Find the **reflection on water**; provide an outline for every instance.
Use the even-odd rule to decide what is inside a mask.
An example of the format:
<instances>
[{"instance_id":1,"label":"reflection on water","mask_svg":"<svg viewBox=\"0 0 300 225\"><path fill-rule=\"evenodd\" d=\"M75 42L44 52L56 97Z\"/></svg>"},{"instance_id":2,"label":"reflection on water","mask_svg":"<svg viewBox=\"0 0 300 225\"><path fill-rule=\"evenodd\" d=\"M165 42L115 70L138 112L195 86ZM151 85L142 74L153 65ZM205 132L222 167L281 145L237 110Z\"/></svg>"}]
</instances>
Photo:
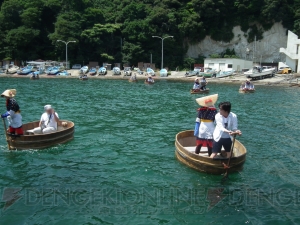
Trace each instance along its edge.
<instances>
[{"instance_id":1,"label":"reflection on water","mask_svg":"<svg viewBox=\"0 0 300 225\"><path fill-rule=\"evenodd\" d=\"M6 146L3 131L0 138L1 193L1 220L6 224L57 224L99 224L205 224L299 224L300 185L298 149L300 96L300 90L295 88L258 86L255 94L240 94L236 85L214 84L210 85L211 94L220 93L218 102L228 100L233 104L233 111L238 115L239 127L243 132L243 136L238 138L248 149L247 161L242 172L230 175L230 179L224 186L220 182L222 177L199 173L179 163L174 156L174 136L180 131L193 128L196 115L197 104L194 100L199 96L189 94L190 83L159 81L152 86L124 81L90 80L86 82L70 79L42 79L34 81L27 79L1 79L1 87L18 89L17 99L21 107L24 122L38 120L45 104L53 104L61 118L74 121L76 126L75 139L66 144L39 151L9 152ZM21 190L17 192L5 192L5 190ZM2 99L2 112L4 109L4 100Z\"/></svg>"}]
</instances>

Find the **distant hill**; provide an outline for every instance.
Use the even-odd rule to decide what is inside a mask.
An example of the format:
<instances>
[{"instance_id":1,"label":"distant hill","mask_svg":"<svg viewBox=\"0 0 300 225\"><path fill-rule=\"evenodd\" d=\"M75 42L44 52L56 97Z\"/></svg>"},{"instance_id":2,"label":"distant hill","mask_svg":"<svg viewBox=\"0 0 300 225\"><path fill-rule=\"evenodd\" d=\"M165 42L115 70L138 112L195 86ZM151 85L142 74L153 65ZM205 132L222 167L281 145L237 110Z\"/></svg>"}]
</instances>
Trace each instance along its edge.
<instances>
[{"instance_id":1,"label":"distant hill","mask_svg":"<svg viewBox=\"0 0 300 225\"><path fill-rule=\"evenodd\" d=\"M284 27L300 35L300 0L134 0L71 0L0 0L1 7L0 16L0 26L1 30L0 37L0 58L10 58L22 60L46 59L65 60L65 44L55 42L59 40L76 40L76 43L68 44L69 58L72 63L85 63L89 61L108 62L129 62L134 65L141 61L149 62L151 52L154 61L159 67L161 58L161 40L152 38L153 35L162 36L172 35L175 39L165 39L164 44L164 65L173 68L186 62L184 58L188 49L188 44L200 43L208 34L214 41L230 42L234 37L232 30L235 26L240 26L248 42L252 42L255 35L259 41L262 37L263 32L270 29L277 22L281 22ZM199 57L196 61L203 58Z\"/></svg>"}]
</instances>

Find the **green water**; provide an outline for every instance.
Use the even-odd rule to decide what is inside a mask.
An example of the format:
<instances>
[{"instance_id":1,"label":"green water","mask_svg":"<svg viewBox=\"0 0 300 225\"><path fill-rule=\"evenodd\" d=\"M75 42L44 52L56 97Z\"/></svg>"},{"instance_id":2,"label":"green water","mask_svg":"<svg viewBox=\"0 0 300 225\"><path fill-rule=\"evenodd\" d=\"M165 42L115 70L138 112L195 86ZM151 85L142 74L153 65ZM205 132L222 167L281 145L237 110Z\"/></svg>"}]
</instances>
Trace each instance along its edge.
<instances>
[{"instance_id":1,"label":"green water","mask_svg":"<svg viewBox=\"0 0 300 225\"><path fill-rule=\"evenodd\" d=\"M211 175L199 173L179 163L174 156L174 137L180 130L193 129L197 106L194 100L198 96L189 94L191 83L159 81L154 86L147 86L141 82L136 84L125 81L105 80L91 80L84 82L74 79L43 79L35 81L27 79L0 79L1 89L14 88L18 90L17 99L21 107L24 122L38 120L45 104L54 104L61 119L67 119L75 122L76 130L74 140L66 144L39 151L8 152L2 128L0 139L0 220L2 224L172 224L300 224L300 166L298 142L299 134L300 89L283 87L257 86L257 92L253 94L239 94L237 85L211 84L211 94L219 92L219 101L230 100L233 104L233 111L238 115L240 128L244 135L238 139L248 148L247 160L243 171L230 175L230 180L224 184L220 183L222 176ZM7 191L21 189L13 197ZM1 108L4 113L4 98Z\"/></svg>"}]
</instances>

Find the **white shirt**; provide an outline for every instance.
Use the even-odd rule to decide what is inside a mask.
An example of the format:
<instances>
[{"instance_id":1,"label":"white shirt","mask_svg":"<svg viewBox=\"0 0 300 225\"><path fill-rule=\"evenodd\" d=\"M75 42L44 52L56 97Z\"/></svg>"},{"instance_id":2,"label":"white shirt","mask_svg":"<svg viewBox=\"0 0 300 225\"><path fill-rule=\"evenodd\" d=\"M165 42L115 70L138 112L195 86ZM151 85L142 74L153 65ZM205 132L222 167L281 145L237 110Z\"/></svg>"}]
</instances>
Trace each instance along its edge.
<instances>
[{"instance_id":1,"label":"white shirt","mask_svg":"<svg viewBox=\"0 0 300 225\"><path fill-rule=\"evenodd\" d=\"M42 120L40 120L43 125L44 123L44 125L46 128L51 127L55 128L57 131L57 123L55 119L53 114L50 114L50 115L45 112L45 113L42 114L41 119ZM55 115L59 118L58 114L55 111Z\"/></svg>"},{"instance_id":2,"label":"white shirt","mask_svg":"<svg viewBox=\"0 0 300 225\"><path fill-rule=\"evenodd\" d=\"M228 124L226 129L225 126L225 122L223 119L224 117L219 113L216 114L215 118L216 126L213 135L214 140L217 142L221 139L225 130L231 130L233 131L237 130L238 126L237 115L231 112L230 112L227 118L228 119L227 124Z\"/></svg>"},{"instance_id":3,"label":"white shirt","mask_svg":"<svg viewBox=\"0 0 300 225\"><path fill-rule=\"evenodd\" d=\"M223 122L225 129L229 128L228 127L228 117L226 118L222 116ZM229 133L225 132L223 132L221 136L221 138L230 138L230 137Z\"/></svg>"}]
</instances>

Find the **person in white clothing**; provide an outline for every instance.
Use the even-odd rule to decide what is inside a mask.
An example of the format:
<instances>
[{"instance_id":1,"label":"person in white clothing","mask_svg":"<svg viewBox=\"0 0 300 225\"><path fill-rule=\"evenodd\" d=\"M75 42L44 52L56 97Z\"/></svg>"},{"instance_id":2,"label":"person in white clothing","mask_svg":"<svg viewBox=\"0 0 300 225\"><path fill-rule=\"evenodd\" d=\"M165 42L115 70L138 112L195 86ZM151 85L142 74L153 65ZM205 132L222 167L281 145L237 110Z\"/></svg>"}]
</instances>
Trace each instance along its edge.
<instances>
[{"instance_id":1,"label":"person in white clothing","mask_svg":"<svg viewBox=\"0 0 300 225\"><path fill-rule=\"evenodd\" d=\"M212 153L210 157L213 158L219 153L221 153L222 146L224 147L225 151L227 154L227 158L231 157L230 156L230 152L232 143L231 136L232 135L236 134L241 135L242 133L238 128L238 122L236 114L232 113L231 110L231 103L229 102L221 102L219 105L219 113L216 114L215 118L216 126L213 135L213 146Z\"/></svg>"},{"instance_id":2,"label":"person in white clothing","mask_svg":"<svg viewBox=\"0 0 300 225\"><path fill-rule=\"evenodd\" d=\"M250 82L250 78L249 80L248 78L244 84L242 84L241 89L244 90L255 90L255 89L254 85Z\"/></svg>"},{"instance_id":3,"label":"person in white clothing","mask_svg":"<svg viewBox=\"0 0 300 225\"><path fill-rule=\"evenodd\" d=\"M39 127L33 129L33 133L36 134L45 134L52 133L57 131L57 124L59 121L59 117L58 115L52 107L51 105L45 105L44 107L45 113L43 113L40 120Z\"/></svg>"}]
</instances>

